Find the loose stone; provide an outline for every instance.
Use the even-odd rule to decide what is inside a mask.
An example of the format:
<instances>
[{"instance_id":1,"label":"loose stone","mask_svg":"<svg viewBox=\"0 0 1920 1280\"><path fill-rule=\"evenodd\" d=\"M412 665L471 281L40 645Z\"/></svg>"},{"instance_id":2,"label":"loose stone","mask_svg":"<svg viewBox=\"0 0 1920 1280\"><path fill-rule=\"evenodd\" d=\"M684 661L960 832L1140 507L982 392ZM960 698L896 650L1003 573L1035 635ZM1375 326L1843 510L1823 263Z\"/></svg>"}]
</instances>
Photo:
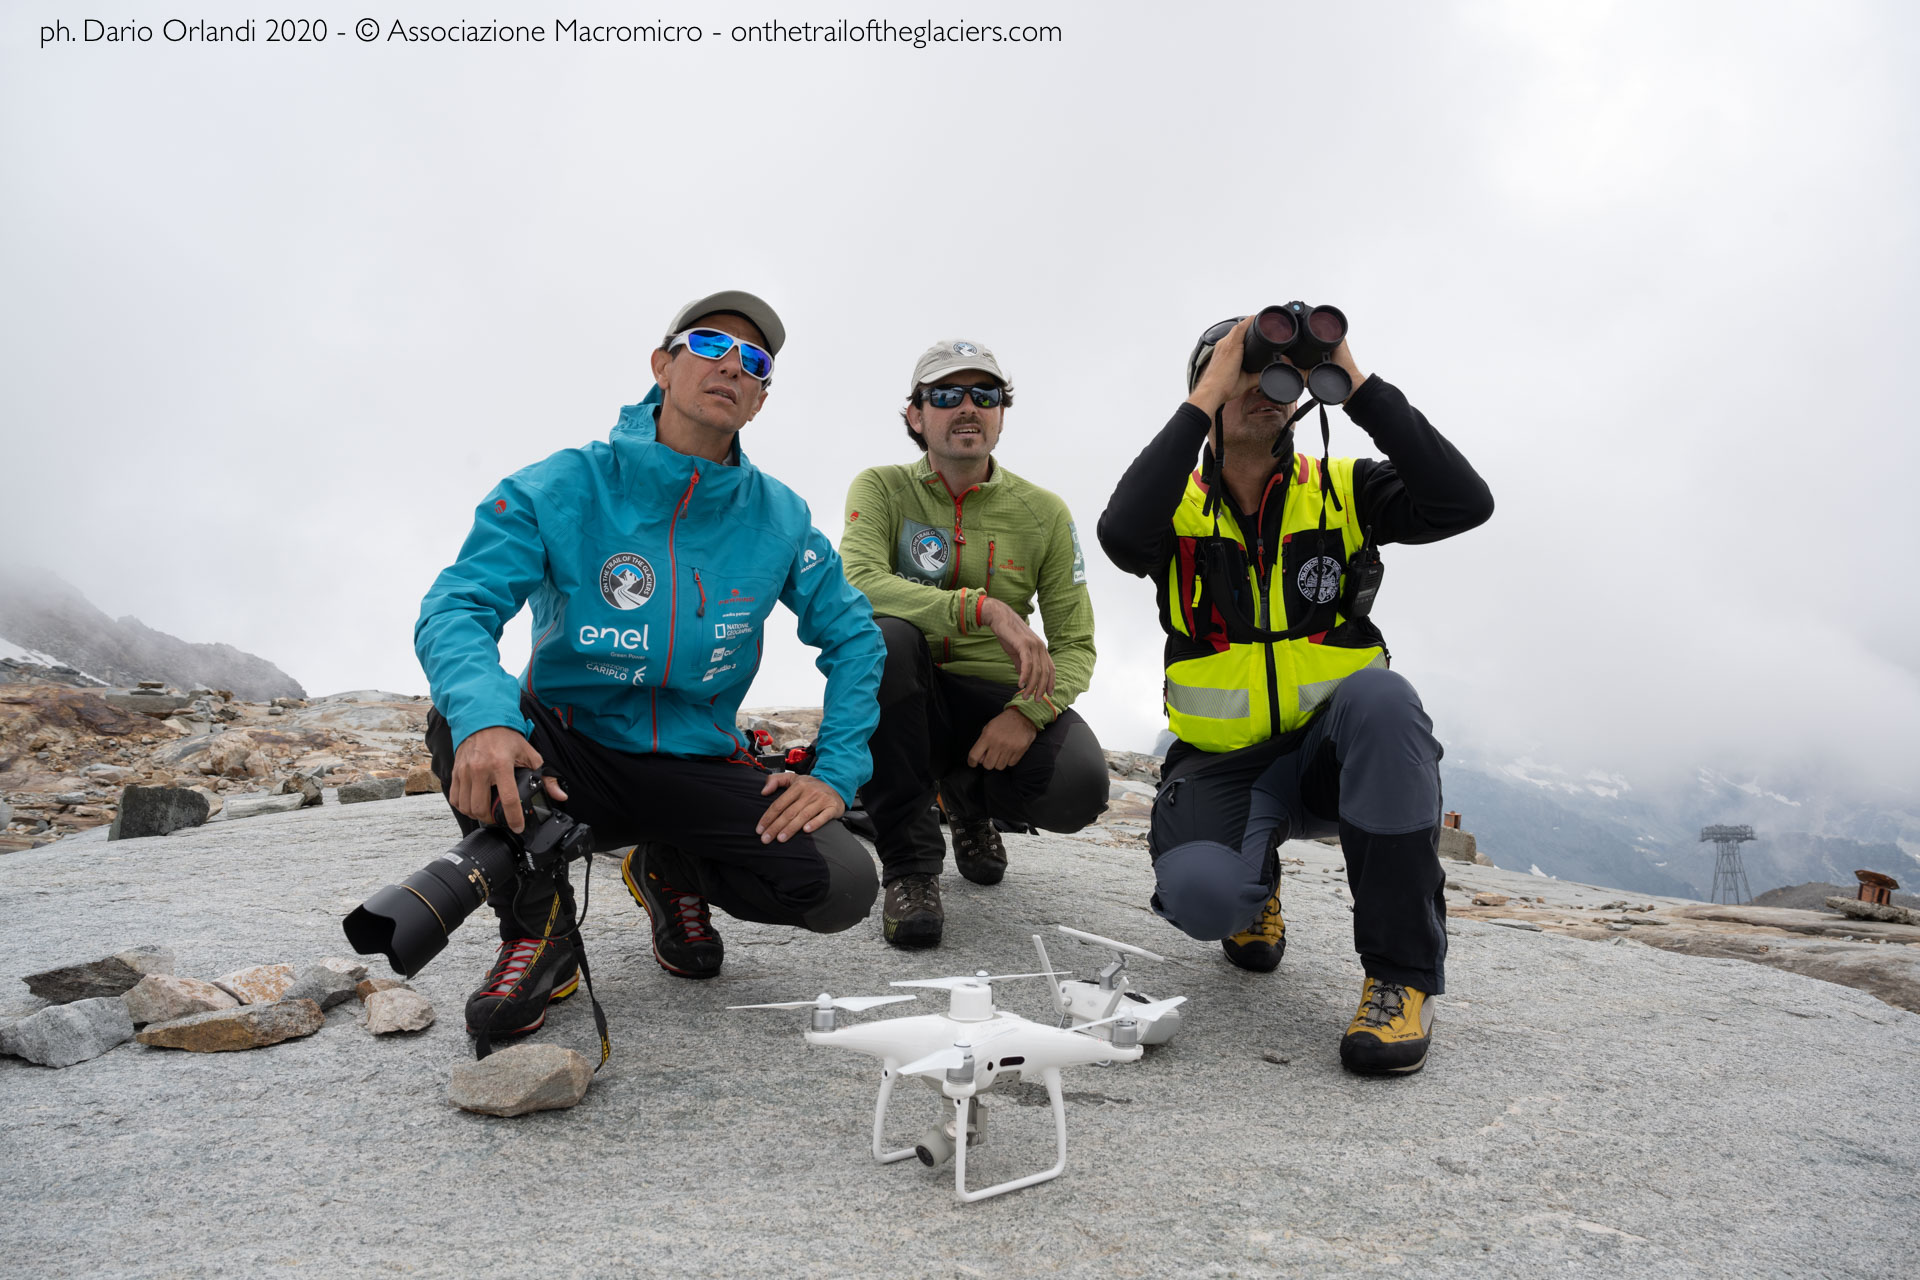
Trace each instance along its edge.
<instances>
[{"instance_id":1,"label":"loose stone","mask_svg":"<svg viewBox=\"0 0 1920 1280\"><path fill-rule=\"evenodd\" d=\"M498 1116L516 1116L539 1110L572 1108L585 1096L594 1074L589 1060L577 1051L552 1044L519 1044L496 1052L479 1061L464 1061L453 1067L448 1092L450 1102L464 1110Z\"/></svg>"},{"instance_id":2,"label":"loose stone","mask_svg":"<svg viewBox=\"0 0 1920 1280\"><path fill-rule=\"evenodd\" d=\"M281 999L294 982L295 974L291 964L279 963L248 968L213 979L214 984L231 994L245 1004L270 1004Z\"/></svg>"},{"instance_id":3,"label":"loose stone","mask_svg":"<svg viewBox=\"0 0 1920 1280\"><path fill-rule=\"evenodd\" d=\"M0 1029L0 1052L19 1057L42 1066L62 1068L97 1057L134 1036L134 1025L123 1002L117 996L84 999L46 1008Z\"/></svg>"},{"instance_id":4,"label":"loose stone","mask_svg":"<svg viewBox=\"0 0 1920 1280\"><path fill-rule=\"evenodd\" d=\"M147 974L170 974L174 967L174 953L165 947L141 946L85 963L61 967L26 976L23 980L32 994L56 1004L85 999L118 996L131 989Z\"/></svg>"},{"instance_id":5,"label":"loose stone","mask_svg":"<svg viewBox=\"0 0 1920 1280\"><path fill-rule=\"evenodd\" d=\"M315 964L303 970L281 998L285 1000L312 999L324 1010L332 1008L352 998L356 992L356 979L348 974L322 964Z\"/></svg>"},{"instance_id":6,"label":"loose stone","mask_svg":"<svg viewBox=\"0 0 1920 1280\"><path fill-rule=\"evenodd\" d=\"M380 1035L424 1030L435 1021L435 1012L428 999L409 988L395 987L375 992L366 999L366 1027L371 1034Z\"/></svg>"},{"instance_id":7,"label":"loose stone","mask_svg":"<svg viewBox=\"0 0 1920 1280\"><path fill-rule=\"evenodd\" d=\"M302 999L267 1005L253 1005L199 1014L172 1021L149 1025L135 1036L139 1043L153 1047L174 1048L195 1052L223 1052L257 1048L312 1034L325 1024L325 1016L316 1002Z\"/></svg>"},{"instance_id":8,"label":"loose stone","mask_svg":"<svg viewBox=\"0 0 1920 1280\"><path fill-rule=\"evenodd\" d=\"M147 1024L170 1021L200 1013L236 1007L241 1003L233 996L208 981L167 974L148 974L121 997L134 1024Z\"/></svg>"},{"instance_id":9,"label":"loose stone","mask_svg":"<svg viewBox=\"0 0 1920 1280\"><path fill-rule=\"evenodd\" d=\"M337 797L339 804L348 804L400 798L404 794L405 778L377 778L346 784L338 789Z\"/></svg>"}]
</instances>

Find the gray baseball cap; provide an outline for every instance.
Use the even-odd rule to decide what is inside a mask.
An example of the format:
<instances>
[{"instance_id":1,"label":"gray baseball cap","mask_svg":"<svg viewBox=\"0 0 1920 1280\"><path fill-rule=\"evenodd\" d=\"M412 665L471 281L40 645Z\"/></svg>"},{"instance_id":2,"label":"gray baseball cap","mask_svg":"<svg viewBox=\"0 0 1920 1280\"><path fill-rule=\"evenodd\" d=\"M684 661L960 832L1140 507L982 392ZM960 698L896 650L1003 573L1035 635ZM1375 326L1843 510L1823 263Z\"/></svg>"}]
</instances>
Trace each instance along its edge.
<instances>
[{"instance_id":1,"label":"gray baseball cap","mask_svg":"<svg viewBox=\"0 0 1920 1280\"><path fill-rule=\"evenodd\" d=\"M754 294L737 290L725 290L696 299L683 306L675 315L667 331L666 337L681 332L703 317L720 312L737 313L750 321L763 333L769 353L777 355L784 343L785 329L777 314L769 304Z\"/></svg>"},{"instance_id":2,"label":"gray baseball cap","mask_svg":"<svg viewBox=\"0 0 1920 1280\"><path fill-rule=\"evenodd\" d=\"M987 373L1004 385L1010 381L1001 368L991 350L982 344L965 340L941 339L928 348L917 361L908 395L912 395L919 387L952 373L969 370Z\"/></svg>"}]
</instances>

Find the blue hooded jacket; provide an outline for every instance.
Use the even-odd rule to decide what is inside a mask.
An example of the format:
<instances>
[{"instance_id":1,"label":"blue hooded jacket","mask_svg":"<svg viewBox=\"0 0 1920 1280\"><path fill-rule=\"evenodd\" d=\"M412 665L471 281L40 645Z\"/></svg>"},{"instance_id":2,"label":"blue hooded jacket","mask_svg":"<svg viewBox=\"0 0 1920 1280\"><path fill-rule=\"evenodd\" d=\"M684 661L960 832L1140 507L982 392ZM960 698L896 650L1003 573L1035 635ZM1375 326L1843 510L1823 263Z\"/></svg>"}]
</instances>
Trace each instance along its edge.
<instances>
[{"instance_id":1,"label":"blue hooded jacket","mask_svg":"<svg viewBox=\"0 0 1920 1280\"><path fill-rule=\"evenodd\" d=\"M436 707L449 722L455 745L487 726L530 729L519 706L523 688L578 732L615 750L687 757L742 757L749 747L735 727L738 709L760 664L764 624L777 598L797 615L799 639L822 651L816 665L828 679L814 771L849 803L872 771L867 742L875 726L885 647L865 596L846 581L838 555L798 495L736 454L737 466L684 455L655 441L660 389L656 385L640 404L624 407L608 441L557 453L504 479L485 499L456 562L439 575L423 601L414 640ZM518 682L499 666L498 639L504 627L530 598L535 646Z\"/></svg>"}]
</instances>

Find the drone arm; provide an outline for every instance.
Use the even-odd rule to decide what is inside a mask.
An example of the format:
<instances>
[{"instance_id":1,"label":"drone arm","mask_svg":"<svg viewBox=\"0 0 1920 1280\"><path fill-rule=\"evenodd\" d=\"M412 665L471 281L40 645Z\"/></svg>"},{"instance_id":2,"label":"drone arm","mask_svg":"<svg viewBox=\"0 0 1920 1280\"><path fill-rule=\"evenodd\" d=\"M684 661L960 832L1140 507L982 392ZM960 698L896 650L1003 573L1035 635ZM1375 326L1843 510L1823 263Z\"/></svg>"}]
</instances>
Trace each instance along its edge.
<instances>
[{"instance_id":1,"label":"drone arm","mask_svg":"<svg viewBox=\"0 0 1920 1280\"><path fill-rule=\"evenodd\" d=\"M973 1202L1050 1180L1060 1175L1065 1169L1067 1144L1066 1120L1059 1068L1049 1067L1042 1073L1053 1111L1057 1142L1057 1158L1055 1164L1044 1171L975 1191L968 1191L966 1187L966 1145L963 1140L955 1145L955 1185L957 1198L964 1203ZM955 1099L956 1114L955 1133L964 1135L969 1117L969 1108L977 1103L970 1097Z\"/></svg>"},{"instance_id":2,"label":"drone arm","mask_svg":"<svg viewBox=\"0 0 1920 1280\"><path fill-rule=\"evenodd\" d=\"M916 1155L913 1147L890 1151L886 1150L884 1144L884 1130L890 1099L898 1074L897 1069L899 1065L896 1060L889 1058L883 1062L883 1077L878 1096L873 1129L872 1154L878 1163L893 1163Z\"/></svg>"}]
</instances>

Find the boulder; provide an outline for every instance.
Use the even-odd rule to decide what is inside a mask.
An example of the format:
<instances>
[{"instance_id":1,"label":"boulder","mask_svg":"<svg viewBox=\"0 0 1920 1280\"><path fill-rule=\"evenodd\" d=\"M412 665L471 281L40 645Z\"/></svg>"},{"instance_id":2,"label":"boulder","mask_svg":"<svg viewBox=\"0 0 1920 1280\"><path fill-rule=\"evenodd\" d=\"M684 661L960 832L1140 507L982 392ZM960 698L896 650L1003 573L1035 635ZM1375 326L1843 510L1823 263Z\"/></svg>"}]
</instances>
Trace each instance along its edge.
<instances>
[{"instance_id":1,"label":"boulder","mask_svg":"<svg viewBox=\"0 0 1920 1280\"><path fill-rule=\"evenodd\" d=\"M394 987L372 993L365 1001L367 1030L376 1035L425 1030L435 1021L435 1011L428 1000L410 988Z\"/></svg>"},{"instance_id":2,"label":"boulder","mask_svg":"<svg viewBox=\"0 0 1920 1280\"><path fill-rule=\"evenodd\" d=\"M1474 862L1477 845L1473 834L1454 828L1442 826L1439 831L1438 850L1439 856L1445 859L1469 863Z\"/></svg>"},{"instance_id":3,"label":"boulder","mask_svg":"<svg viewBox=\"0 0 1920 1280\"><path fill-rule=\"evenodd\" d=\"M1509 896L1489 891L1474 894L1471 900L1473 905L1487 907L1497 907L1506 905L1509 901Z\"/></svg>"},{"instance_id":4,"label":"boulder","mask_svg":"<svg viewBox=\"0 0 1920 1280\"><path fill-rule=\"evenodd\" d=\"M0 1051L43 1066L61 1068L97 1057L134 1036L134 1024L123 1002L117 996L84 999L43 1009L0 1029Z\"/></svg>"},{"instance_id":5,"label":"boulder","mask_svg":"<svg viewBox=\"0 0 1920 1280\"><path fill-rule=\"evenodd\" d=\"M356 978L325 964L316 964L304 969L280 999L285 1000L309 999L318 1004L323 1010L333 1008L356 995Z\"/></svg>"},{"instance_id":6,"label":"boulder","mask_svg":"<svg viewBox=\"0 0 1920 1280\"><path fill-rule=\"evenodd\" d=\"M380 991L398 989L413 990L410 985L400 979L381 976L363 979L357 983L356 994L363 1003L374 994Z\"/></svg>"},{"instance_id":7,"label":"boulder","mask_svg":"<svg viewBox=\"0 0 1920 1280\"><path fill-rule=\"evenodd\" d=\"M148 974L171 974L176 959L170 949L154 946L142 946L84 963L56 968L25 976L23 980L32 994L56 1005L91 998L117 997L134 987Z\"/></svg>"},{"instance_id":8,"label":"boulder","mask_svg":"<svg viewBox=\"0 0 1920 1280\"><path fill-rule=\"evenodd\" d=\"M191 700L183 696L168 694L158 689L152 690L143 689L135 691L108 691L101 694L101 698L110 706L123 711L134 712L160 718L188 707Z\"/></svg>"},{"instance_id":9,"label":"boulder","mask_svg":"<svg viewBox=\"0 0 1920 1280\"><path fill-rule=\"evenodd\" d=\"M324 1026L325 1016L318 1004L310 1000L294 1000L266 1005L253 1005L193 1015L177 1020L149 1025L135 1035L139 1043L153 1047L181 1049L194 1052L222 1052L259 1048L311 1034Z\"/></svg>"},{"instance_id":10,"label":"boulder","mask_svg":"<svg viewBox=\"0 0 1920 1280\"><path fill-rule=\"evenodd\" d=\"M224 810L226 821L274 813L290 812L303 808L306 802L301 794L262 794L256 793L231 797L225 803Z\"/></svg>"},{"instance_id":11,"label":"boulder","mask_svg":"<svg viewBox=\"0 0 1920 1280\"><path fill-rule=\"evenodd\" d=\"M294 982L295 974L291 964L279 963L251 967L213 979L214 984L248 1005L272 1004L283 997Z\"/></svg>"},{"instance_id":12,"label":"boulder","mask_svg":"<svg viewBox=\"0 0 1920 1280\"><path fill-rule=\"evenodd\" d=\"M206 797L193 790L173 787L145 787L134 785L123 788L118 810L107 838L113 840L166 835L173 831L203 824L211 814Z\"/></svg>"},{"instance_id":13,"label":"boulder","mask_svg":"<svg viewBox=\"0 0 1920 1280\"><path fill-rule=\"evenodd\" d=\"M1920 911L1890 904L1869 903L1858 899L1836 896L1825 899L1827 906L1833 910L1854 919L1870 920L1897 924L1920 925Z\"/></svg>"},{"instance_id":14,"label":"boulder","mask_svg":"<svg viewBox=\"0 0 1920 1280\"><path fill-rule=\"evenodd\" d=\"M201 773L231 778L266 777L271 771L271 762L250 737L240 732L228 732L212 739L197 766Z\"/></svg>"},{"instance_id":15,"label":"boulder","mask_svg":"<svg viewBox=\"0 0 1920 1280\"><path fill-rule=\"evenodd\" d=\"M412 770L404 780L404 794L409 795L440 793L443 789L439 779L429 767L424 766Z\"/></svg>"},{"instance_id":16,"label":"boulder","mask_svg":"<svg viewBox=\"0 0 1920 1280\"><path fill-rule=\"evenodd\" d=\"M240 1004L234 996L207 981L174 975L148 974L121 997L134 1024L146 1024L170 1021L200 1013L236 1007Z\"/></svg>"},{"instance_id":17,"label":"boulder","mask_svg":"<svg viewBox=\"0 0 1920 1280\"><path fill-rule=\"evenodd\" d=\"M338 789L337 796L339 804L348 804L400 798L405 792L405 778L373 778L343 785Z\"/></svg>"},{"instance_id":18,"label":"boulder","mask_svg":"<svg viewBox=\"0 0 1920 1280\"><path fill-rule=\"evenodd\" d=\"M458 1062L452 1071L447 1095L455 1106L472 1112L509 1117L540 1110L569 1108L579 1103L587 1091L594 1075L590 1061L576 1050L551 1044L524 1043L497 1051L482 1060Z\"/></svg>"},{"instance_id":19,"label":"boulder","mask_svg":"<svg viewBox=\"0 0 1920 1280\"><path fill-rule=\"evenodd\" d=\"M322 789L312 778L300 775L293 775L284 780L279 788L280 794L300 796L304 807L319 806L323 801Z\"/></svg>"}]
</instances>

